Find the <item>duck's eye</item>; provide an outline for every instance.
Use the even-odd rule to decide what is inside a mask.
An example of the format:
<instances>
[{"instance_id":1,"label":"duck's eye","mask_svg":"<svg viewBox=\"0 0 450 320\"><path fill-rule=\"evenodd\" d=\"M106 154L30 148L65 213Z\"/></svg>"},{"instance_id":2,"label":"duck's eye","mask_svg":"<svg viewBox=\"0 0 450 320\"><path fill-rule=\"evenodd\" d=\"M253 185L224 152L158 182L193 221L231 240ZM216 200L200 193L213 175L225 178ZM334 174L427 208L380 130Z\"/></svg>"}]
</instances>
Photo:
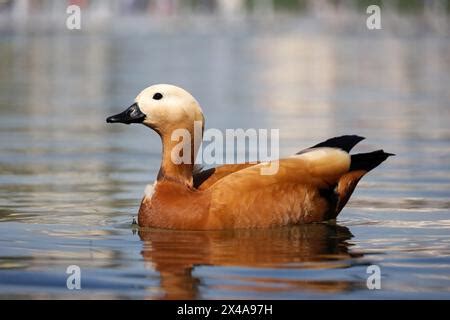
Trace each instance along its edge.
<instances>
[{"instance_id":1,"label":"duck's eye","mask_svg":"<svg viewBox=\"0 0 450 320\"><path fill-rule=\"evenodd\" d=\"M159 100L162 99L163 95L160 93L156 93L153 95L153 99L155 100Z\"/></svg>"}]
</instances>

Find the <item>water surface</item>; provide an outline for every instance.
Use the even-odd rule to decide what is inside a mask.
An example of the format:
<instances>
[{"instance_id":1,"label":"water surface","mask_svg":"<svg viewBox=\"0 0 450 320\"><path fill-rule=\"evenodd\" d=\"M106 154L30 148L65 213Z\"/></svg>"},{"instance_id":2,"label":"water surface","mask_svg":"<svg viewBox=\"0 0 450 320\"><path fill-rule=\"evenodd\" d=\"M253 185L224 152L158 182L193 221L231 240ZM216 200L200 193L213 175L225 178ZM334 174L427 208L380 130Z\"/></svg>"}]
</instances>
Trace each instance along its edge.
<instances>
[{"instance_id":1,"label":"water surface","mask_svg":"<svg viewBox=\"0 0 450 320\"><path fill-rule=\"evenodd\" d=\"M227 28L213 25L200 30L174 26L133 33L123 31L117 24L115 31L91 33L48 32L2 33L0 40L0 298L284 298L288 299L329 298L450 298L450 90L450 43L448 35L430 32L403 34L385 31L374 34L368 31L346 32L308 28L300 21L295 20L284 26L265 26L250 22ZM137 213L145 185L153 182L158 169L161 151L159 137L142 126L105 125L105 117L127 108L141 89L153 83L175 83L192 92L203 106L208 128L280 128L280 155L288 155L335 135L358 134L368 138L355 151L369 151L380 148L397 154L364 178L335 224L320 224L260 230L189 232L158 230L138 230L130 224ZM77 264L82 269L82 289L74 292L66 288L66 267ZM382 290L367 290L367 265L378 264L382 273Z\"/></svg>"}]
</instances>

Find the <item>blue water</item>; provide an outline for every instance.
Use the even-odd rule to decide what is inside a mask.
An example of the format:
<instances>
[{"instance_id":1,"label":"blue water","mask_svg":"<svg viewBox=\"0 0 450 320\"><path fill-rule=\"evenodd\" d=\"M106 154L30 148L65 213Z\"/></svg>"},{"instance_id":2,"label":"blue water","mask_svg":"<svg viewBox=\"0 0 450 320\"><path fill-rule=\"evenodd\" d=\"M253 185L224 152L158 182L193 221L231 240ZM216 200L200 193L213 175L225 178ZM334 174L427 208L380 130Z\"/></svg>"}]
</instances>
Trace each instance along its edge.
<instances>
[{"instance_id":1,"label":"blue water","mask_svg":"<svg viewBox=\"0 0 450 320\"><path fill-rule=\"evenodd\" d=\"M189 28L181 23L159 28L125 32L118 21L114 29L96 32L2 32L0 38L0 298L139 298L242 298L331 299L450 298L450 89L450 36L429 31L405 34L384 29L377 33L303 27L304 23L296 20L281 26L249 22L228 28L211 23L203 28ZM106 125L105 118L128 107L141 89L153 83L173 83L188 89L203 106L207 128L280 128L280 155L288 155L335 135L357 134L367 137L354 152L381 149L397 154L364 178L335 224L321 224L261 230L194 232L155 230L140 231L131 225L146 185L153 182L158 170L161 151L159 137L143 126ZM68 290L66 269L70 264L81 267L81 290ZM366 285L368 265L379 265L381 273L381 290L369 290Z\"/></svg>"}]
</instances>

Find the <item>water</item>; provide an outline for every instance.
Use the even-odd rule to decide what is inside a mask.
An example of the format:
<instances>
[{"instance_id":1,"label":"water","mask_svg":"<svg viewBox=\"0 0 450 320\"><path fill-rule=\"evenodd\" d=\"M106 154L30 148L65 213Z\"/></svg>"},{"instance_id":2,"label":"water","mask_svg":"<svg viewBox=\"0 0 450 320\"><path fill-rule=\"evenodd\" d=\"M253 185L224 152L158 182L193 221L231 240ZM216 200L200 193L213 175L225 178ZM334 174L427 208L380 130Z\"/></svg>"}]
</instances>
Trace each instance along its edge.
<instances>
[{"instance_id":1,"label":"water","mask_svg":"<svg viewBox=\"0 0 450 320\"><path fill-rule=\"evenodd\" d=\"M404 33L381 32L323 29L295 20L286 24L266 25L250 22L227 28L214 23L201 28L173 24L148 31L126 32L118 24L113 31L85 32L3 32L0 39L0 298L253 298L320 299L450 298L450 89L450 36L429 31ZM153 182L159 166L160 142L156 135L142 126L106 125L105 118L128 107L141 89L153 83L175 83L192 92L204 107L207 128L280 128L280 154L288 155L330 137L345 134L358 134L367 137L355 151L369 151L380 148L397 154L364 178L335 225L320 224L260 230L189 232L159 230L141 231L132 226L145 185ZM82 290L66 289L66 267L77 264L82 270ZM382 274L382 290L367 290L367 266L377 264Z\"/></svg>"}]
</instances>

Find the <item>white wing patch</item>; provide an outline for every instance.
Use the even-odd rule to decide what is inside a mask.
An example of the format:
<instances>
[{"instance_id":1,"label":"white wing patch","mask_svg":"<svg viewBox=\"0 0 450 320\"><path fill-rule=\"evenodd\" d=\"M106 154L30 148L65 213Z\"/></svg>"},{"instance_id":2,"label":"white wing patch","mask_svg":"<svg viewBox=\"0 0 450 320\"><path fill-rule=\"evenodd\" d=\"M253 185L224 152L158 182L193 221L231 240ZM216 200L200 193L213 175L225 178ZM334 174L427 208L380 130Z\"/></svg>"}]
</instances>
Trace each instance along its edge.
<instances>
[{"instance_id":1,"label":"white wing patch","mask_svg":"<svg viewBox=\"0 0 450 320\"><path fill-rule=\"evenodd\" d=\"M144 193L144 197L147 198L151 199L155 191L156 185L157 185L157 181L155 181L153 185L150 184L145 187Z\"/></svg>"},{"instance_id":2,"label":"white wing patch","mask_svg":"<svg viewBox=\"0 0 450 320\"><path fill-rule=\"evenodd\" d=\"M320 160L321 158L338 157L343 157L348 158L349 154L341 149L325 147L320 147L318 148L314 148L306 150L303 152L299 154L291 156L291 158L299 158L312 161Z\"/></svg>"},{"instance_id":3,"label":"white wing patch","mask_svg":"<svg viewBox=\"0 0 450 320\"><path fill-rule=\"evenodd\" d=\"M343 173L347 171L350 167L351 157L347 152L340 149L335 148L323 147L313 148L302 153L297 155L291 156L291 158L300 159L304 160L310 163L311 168L318 174L322 173L324 175L328 174Z\"/></svg>"}]
</instances>

